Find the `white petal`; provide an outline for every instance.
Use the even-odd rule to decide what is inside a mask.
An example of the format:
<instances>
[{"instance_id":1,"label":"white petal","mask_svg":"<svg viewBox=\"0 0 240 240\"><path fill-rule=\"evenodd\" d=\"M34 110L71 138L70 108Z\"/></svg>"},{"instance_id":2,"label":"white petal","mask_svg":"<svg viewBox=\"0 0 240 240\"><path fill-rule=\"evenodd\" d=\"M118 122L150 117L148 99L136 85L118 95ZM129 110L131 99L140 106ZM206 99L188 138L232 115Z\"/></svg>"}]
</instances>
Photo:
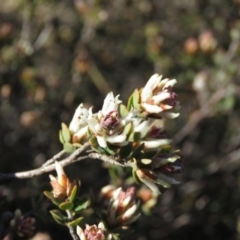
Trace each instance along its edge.
<instances>
[{"instance_id":1,"label":"white petal","mask_svg":"<svg viewBox=\"0 0 240 240\"><path fill-rule=\"evenodd\" d=\"M96 138L97 136L97 140L100 147L105 148L107 147L107 143L105 137L101 136L98 136L97 134Z\"/></svg>"},{"instance_id":2,"label":"white petal","mask_svg":"<svg viewBox=\"0 0 240 240\"><path fill-rule=\"evenodd\" d=\"M57 174L58 177L62 177L60 176L65 175L65 173L62 166L60 165L58 161L55 161L55 167Z\"/></svg>"},{"instance_id":3,"label":"white petal","mask_svg":"<svg viewBox=\"0 0 240 240\"><path fill-rule=\"evenodd\" d=\"M69 126L69 130L73 132L77 132L79 129L79 118L81 114L82 110L82 108L83 104L80 104L78 108L77 108L75 112L72 120Z\"/></svg>"},{"instance_id":4,"label":"white petal","mask_svg":"<svg viewBox=\"0 0 240 240\"><path fill-rule=\"evenodd\" d=\"M122 190L122 188L120 187L114 191L113 196L112 198L116 200L119 196Z\"/></svg>"},{"instance_id":5,"label":"white petal","mask_svg":"<svg viewBox=\"0 0 240 240\"><path fill-rule=\"evenodd\" d=\"M105 231L106 230L105 226L103 222L101 222L98 224L98 228L100 228L104 230Z\"/></svg>"},{"instance_id":6,"label":"white petal","mask_svg":"<svg viewBox=\"0 0 240 240\"><path fill-rule=\"evenodd\" d=\"M141 96L141 100L142 102L146 102L148 99L152 97L153 93L153 91L157 86L161 80L162 76L157 75L159 74L154 74L148 81L144 88L142 89Z\"/></svg>"},{"instance_id":7,"label":"white petal","mask_svg":"<svg viewBox=\"0 0 240 240\"><path fill-rule=\"evenodd\" d=\"M159 83L157 87L158 89L158 91L164 90L163 89L165 85L169 80L169 78L165 78L167 79L164 79Z\"/></svg>"},{"instance_id":8,"label":"white petal","mask_svg":"<svg viewBox=\"0 0 240 240\"><path fill-rule=\"evenodd\" d=\"M171 87L173 87L177 82L177 80L176 79L172 79L170 80L165 84L164 88L166 88L170 86Z\"/></svg>"},{"instance_id":9,"label":"white petal","mask_svg":"<svg viewBox=\"0 0 240 240\"><path fill-rule=\"evenodd\" d=\"M137 204L135 204L131 207L125 212L124 213L122 216L119 217L124 220L126 219L126 220L130 218L132 215L133 217L133 215L136 211L138 207Z\"/></svg>"},{"instance_id":10,"label":"white petal","mask_svg":"<svg viewBox=\"0 0 240 240\"><path fill-rule=\"evenodd\" d=\"M143 141L140 143L144 143L144 148L145 150L150 149L148 150L156 149L162 146L164 146L172 142L171 141L170 139L156 139L158 140Z\"/></svg>"},{"instance_id":11,"label":"white petal","mask_svg":"<svg viewBox=\"0 0 240 240\"><path fill-rule=\"evenodd\" d=\"M171 94L170 96L170 93L166 92L161 92L160 94L156 95L151 98L154 102L154 104L158 104L163 101L169 98L170 98Z\"/></svg>"},{"instance_id":12,"label":"white petal","mask_svg":"<svg viewBox=\"0 0 240 240\"><path fill-rule=\"evenodd\" d=\"M121 143L125 141L126 139L126 135L115 135L113 136L107 136L107 142L114 144L115 143Z\"/></svg>"},{"instance_id":13,"label":"white petal","mask_svg":"<svg viewBox=\"0 0 240 240\"><path fill-rule=\"evenodd\" d=\"M52 176L54 175L49 175L50 180L53 181L57 181L56 177Z\"/></svg>"},{"instance_id":14,"label":"white petal","mask_svg":"<svg viewBox=\"0 0 240 240\"><path fill-rule=\"evenodd\" d=\"M82 228L78 226L76 228L77 235L80 237L80 236L83 232Z\"/></svg>"},{"instance_id":15,"label":"white petal","mask_svg":"<svg viewBox=\"0 0 240 240\"><path fill-rule=\"evenodd\" d=\"M147 119L149 120L144 121L138 125L139 126L134 127L134 132L138 132L141 133L141 138L144 138L147 134L153 122L153 120L151 119Z\"/></svg>"},{"instance_id":16,"label":"white petal","mask_svg":"<svg viewBox=\"0 0 240 240\"><path fill-rule=\"evenodd\" d=\"M99 124L97 120L98 119L96 119L92 117L93 118L88 119L88 121L87 121L91 131L96 134L97 134L95 127L98 123Z\"/></svg>"},{"instance_id":17,"label":"white petal","mask_svg":"<svg viewBox=\"0 0 240 240\"><path fill-rule=\"evenodd\" d=\"M144 103L141 105L145 110L146 111L149 113L159 113L163 111L164 110L160 107L156 105L146 104L148 103Z\"/></svg>"},{"instance_id":18,"label":"white petal","mask_svg":"<svg viewBox=\"0 0 240 240\"><path fill-rule=\"evenodd\" d=\"M102 109L103 115L105 115L110 111L108 111L110 104L114 101L114 97L113 92L109 92L111 93L108 93L104 101L104 103Z\"/></svg>"},{"instance_id":19,"label":"white petal","mask_svg":"<svg viewBox=\"0 0 240 240\"><path fill-rule=\"evenodd\" d=\"M140 213L136 215L125 221L124 220L124 225L128 225L132 223L137 220L140 216L141 214Z\"/></svg>"},{"instance_id":20,"label":"white petal","mask_svg":"<svg viewBox=\"0 0 240 240\"><path fill-rule=\"evenodd\" d=\"M73 139L77 138L79 142L83 137L85 137L88 131L88 126L84 126L86 127L80 129L78 132L73 135Z\"/></svg>"}]
</instances>

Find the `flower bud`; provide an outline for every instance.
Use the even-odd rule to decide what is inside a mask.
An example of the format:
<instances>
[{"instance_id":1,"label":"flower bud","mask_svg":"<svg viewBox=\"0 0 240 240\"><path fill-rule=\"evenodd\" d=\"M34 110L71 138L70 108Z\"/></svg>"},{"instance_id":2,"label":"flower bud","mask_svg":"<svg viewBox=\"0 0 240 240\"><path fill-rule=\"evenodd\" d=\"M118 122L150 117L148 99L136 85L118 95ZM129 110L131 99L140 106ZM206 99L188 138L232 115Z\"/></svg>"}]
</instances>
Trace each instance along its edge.
<instances>
[{"instance_id":1,"label":"flower bud","mask_svg":"<svg viewBox=\"0 0 240 240\"><path fill-rule=\"evenodd\" d=\"M101 221L98 225L99 226L93 225L89 226L91 225L86 224L86 228L83 230L81 227L77 226L77 235L79 236L80 240L112 240L111 235L107 236L106 235L106 230L104 225Z\"/></svg>"},{"instance_id":2,"label":"flower bud","mask_svg":"<svg viewBox=\"0 0 240 240\"><path fill-rule=\"evenodd\" d=\"M133 187L129 187L126 192L122 191L122 189L120 188L116 189L111 200L110 201L107 213L107 217L106 222L108 223L109 227L113 228L121 226L125 226L130 224L136 220L141 215L137 213L137 210L139 206L139 202L136 202L136 189Z\"/></svg>"}]
</instances>

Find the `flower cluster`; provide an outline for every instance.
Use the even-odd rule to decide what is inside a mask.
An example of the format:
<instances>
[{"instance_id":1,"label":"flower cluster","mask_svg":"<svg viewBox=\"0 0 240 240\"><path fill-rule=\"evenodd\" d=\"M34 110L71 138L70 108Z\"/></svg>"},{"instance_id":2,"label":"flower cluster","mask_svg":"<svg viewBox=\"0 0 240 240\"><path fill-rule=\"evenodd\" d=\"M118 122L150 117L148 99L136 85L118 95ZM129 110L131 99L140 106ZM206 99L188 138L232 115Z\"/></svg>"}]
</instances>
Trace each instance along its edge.
<instances>
[{"instance_id":1,"label":"flower cluster","mask_svg":"<svg viewBox=\"0 0 240 240\"><path fill-rule=\"evenodd\" d=\"M93 225L89 226L91 225L86 224L86 228L83 230L81 227L77 226L77 235L79 236L80 240L109 240L113 239L111 234L106 235L106 229L103 223L101 222L97 225L99 226Z\"/></svg>"},{"instance_id":2,"label":"flower cluster","mask_svg":"<svg viewBox=\"0 0 240 240\"><path fill-rule=\"evenodd\" d=\"M160 184L167 188L170 184L178 183L169 174L183 171L183 165L179 155L171 151L171 139L168 138L164 127L166 119L172 119L177 117L180 106L177 100L177 94L173 91L173 87L176 83L176 79L163 79L158 74L154 74L149 80L144 87L140 89L136 89L130 97L126 107L119 98L119 94L115 97L111 91L107 96L104 101L102 109L96 113L92 113L92 107L89 109L84 108L82 103L77 109L68 128L64 123L60 132L60 141L63 143L65 151L71 152L86 142L89 142L93 150L109 156L114 155L120 162L123 161L133 168L133 175L138 182L143 182L153 190L159 192L153 183Z\"/></svg>"},{"instance_id":3,"label":"flower cluster","mask_svg":"<svg viewBox=\"0 0 240 240\"><path fill-rule=\"evenodd\" d=\"M30 217L26 217L22 216L21 212L18 208L15 212L14 217L11 221L10 224L10 226L14 233L15 233L20 237L26 237L28 238L32 236L34 232L35 228L34 223L35 223L35 219Z\"/></svg>"}]
</instances>

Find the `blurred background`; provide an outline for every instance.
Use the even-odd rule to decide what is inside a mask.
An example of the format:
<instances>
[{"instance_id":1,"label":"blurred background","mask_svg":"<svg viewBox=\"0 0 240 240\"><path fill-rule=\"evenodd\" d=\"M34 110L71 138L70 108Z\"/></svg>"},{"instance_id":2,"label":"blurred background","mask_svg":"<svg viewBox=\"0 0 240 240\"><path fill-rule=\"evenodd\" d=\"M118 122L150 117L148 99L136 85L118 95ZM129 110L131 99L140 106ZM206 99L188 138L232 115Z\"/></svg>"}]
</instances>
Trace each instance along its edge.
<instances>
[{"instance_id":1,"label":"blurred background","mask_svg":"<svg viewBox=\"0 0 240 240\"><path fill-rule=\"evenodd\" d=\"M112 89L125 103L135 88L141 88L153 73L161 73L164 77L175 78L179 81L175 88L182 106L180 118L168 121L167 128L169 136L173 136L175 148L181 150L185 165L185 171L180 178L181 184L163 192L151 215L143 215L141 219L134 227L136 231L135 236L125 239L152 240L179 240L192 239L223 240L240 239L240 76L240 0L117 0L113 1L101 0L17 0L0 0L0 171L6 173L27 170L38 167L49 158L61 150L58 134L61 122L69 123L76 108L83 101L86 107L94 106L94 112L101 108L104 97ZM10 201L9 209L14 210L19 207L25 212L33 210L38 221L37 230L44 233L45 239L59 239L66 234L64 239L71 239L66 229L58 227L47 213L48 202L42 195L42 191L50 188L47 174L33 179L7 182L3 187ZM71 179L80 178L82 183L81 192L86 193L91 189L96 192L110 181L119 185L123 184L120 177L125 175L119 169L118 173L119 179L110 174L100 161L94 160L76 163L65 170Z\"/></svg>"}]
</instances>

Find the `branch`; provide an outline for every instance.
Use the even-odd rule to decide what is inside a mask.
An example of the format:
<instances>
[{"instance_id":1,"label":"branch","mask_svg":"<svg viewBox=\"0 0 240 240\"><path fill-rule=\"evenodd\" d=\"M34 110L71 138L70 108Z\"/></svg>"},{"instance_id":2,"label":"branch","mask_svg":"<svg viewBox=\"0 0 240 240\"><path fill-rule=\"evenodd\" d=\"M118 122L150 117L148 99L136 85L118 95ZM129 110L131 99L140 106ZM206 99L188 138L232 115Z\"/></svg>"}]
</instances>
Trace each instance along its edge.
<instances>
[{"instance_id":1,"label":"branch","mask_svg":"<svg viewBox=\"0 0 240 240\"><path fill-rule=\"evenodd\" d=\"M65 151L63 150L61 151L50 159L45 162L42 166L44 167L49 165L58 160L65 154Z\"/></svg>"},{"instance_id":2,"label":"branch","mask_svg":"<svg viewBox=\"0 0 240 240\"><path fill-rule=\"evenodd\" d=\"M41 175L48 172L55 170L55 165L53 162L52 164L38 168L33 170L21 172L5 174L4 173L0 173L0 181L8 180L13 179L19 179L30 178ZM63 167L75 162L88 158L87 154L86 156L79 157L79 154L89 146L89 143L87 143L82 146L82 147L78 149L74 152L68 157L62 160L61 161L60 163ZM52 159L58 155L57 153Z\"/></svg>"},{"instance_id":3,"label":"branch","mask_svg":"<svg viewBox=\"0 0 240 240\"><path fill-rule=\"evenodd\" d=\"M115 159L111 157L109 157L105 155L99 154L101 153L97 153L93 152L95 153L90 153L89 152L88 157L94 159L98 159L111 164L114 165L125 167L129 167L129 164L126 162L123 163L118 161Z\"/></svg>"},{"instance_id":4,"label":"branch","mask_svg":"<svg viewBox=\"0 0 240 240\"><path fill-rule=\"evenodd\" d=\"M68 226L69 232L72 237L73 240L79 240L79 238L75 232L74 228L70 226ZM72 215L70 211L69 210L65 211L67 212L68 218L70 220L72 220Z\"/></svg>"},{"instance_id":5,"label":"branch","mask_svg":"<svg viewBox=\"0 0 240 240\"><path fill-rule=\"evenodd\" d=\"M103 155L99 153L91 152L83 156L78 156L91 144L87 143L82 146L82 147L78 149L74 152L68 157L64 159L59 161L59 162L63 167L76 162L89 158L102 160L102 161L115 165L125 167L130 167L130 165L126 162L120 162L114 158ZM26 171L14 173L4 174L5 173L0 173L0 182L13 179L18 179L33 178L33 177L42 175L42 174L50 172L55 170L55 165L53 161L52 163L33 170ZM59 153L45 163L45 164L50 162L51 161L56 160L56 156L59 156L61 152L59 152Z\"/></svg>"}]
</instances>

